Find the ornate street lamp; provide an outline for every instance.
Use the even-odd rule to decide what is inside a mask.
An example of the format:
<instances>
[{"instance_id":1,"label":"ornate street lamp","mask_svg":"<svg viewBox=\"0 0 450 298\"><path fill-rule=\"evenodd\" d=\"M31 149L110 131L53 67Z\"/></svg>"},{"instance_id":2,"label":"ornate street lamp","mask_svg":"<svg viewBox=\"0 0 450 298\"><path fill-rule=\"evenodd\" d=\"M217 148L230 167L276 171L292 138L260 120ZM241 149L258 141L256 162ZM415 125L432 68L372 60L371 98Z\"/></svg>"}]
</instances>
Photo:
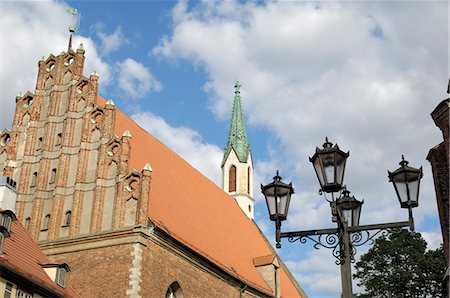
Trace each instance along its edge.
<instances>
[{"instance_id":1,"label":"ornate street lamp","mask_svg":"<svg viewBox=\"0 0 450 298\"><path fill-rule=\"evenodd\" d=\"M261 189L263 194L264 194L271 221L281 220L280 221L286 220L290 202L291 195L295 192L292 186L292 183L288 184L281 182L282 178L279 174L278 170L273 178L273 182L265 186L261 185Z\"/></svg>"},{"instance_id":2,"label":"ornate street lamp","mask_svg":"<svg viewBox=\"0 0 450 298\"><path fill-rule=\"evenodd\" d=\"M340 150L337 144L334 145L325 138L325 142L323 145L323 150L316 147L316 151L314 155L309 158L313 165L321 187L321 190L328 193L342 190L346 161L349 155L349 152L346 153Z\"/></svg>"},{"instance_id":3,"label":"ornate street lamp","mask_svg":"<svg viewBox=\"0 0 450 298\"><path fill-rule=\"evenodd\" d=\"M409 214L410 229L414 232L414 221L412 213L412 208L418 207L418 202L420 185L420 181L423 176L422 166L418 169L413 167L407 166L409 162L405 160L402 154L402 160L399 164L401 168L399 168L393 172L388 171L389 181L393 183L401 208L408 208Z\"/></svg>"},{"instance_id":4,"label":"ornate street lamp","mask_svg":"<svg viewBox=\"0 0 450 298\"><path fill-rule=\"evenodd\" d=\"M405 160L402 154L402 160L399 164L401 168L399 168L393 172L388 172L389 181L393 183L395 190L401 206L401 208L407 208L411 207L413 208L418 206L418 201L420 184L420 180L423 176L422 166L419 169L408 166L409 162Z\"/></svg>"},{"instance_id":5,"label":"ornate street lamp","mask_svg":"<svg viewBox=\"0 0 450 298\"><path fill-rule=\"evenodd\" d=\"M337 201L336 203L338 211L342 215L344 219L350 226L354 227L359 226L359 223L362 205L363 205L364 201L359 201L353 196L350 197L350 191L344 188L342 195Z\"/></svg>"},{"instance_id":6,"label":"ornate street lamp","mask_svg":"<svg viewBox=\"0 0 450 298\"><path fill-rule=\"evenodd\" d=\"M261 185L261 190L265 197L266 202L270 217L270 219L276 223L276 247L281 249L280 239L281 241L281 222L286 220L290 202L291 195L295 192L292 186L292 183L288 184L281 182L282 177L279 176L278 170L273 178L273 182L265 186Z\"/></svg>"},{"instance_id":7,"label":"ornate street lamp","mask_svg":"<svg viewBox=\"0 0 450 298\"><path fill-rule=\"evenodd\" d=\"M337 228L286 232L281 232L281 222L286 219L289 207L290 198L294 191L292 183L288 184L282 183L278 170L273 182L265 186L261 185L261 190L265 197L271 220L276 222L276 247L281 249L280 238L288 238L289 243L295 242L306 243L308 239L313 242L315 248L323 247L331 249L336 260L336 264L341 266L341 277L343 297L353 297L352 289L351 266L357 247L366 244L377 236L397 232L404 227L409 227L414 232L414 223L411 209L418 206L418 200L420 181L423 175L422 168L418 169L410 167L403 157L400 163L400 168L393 172L389 172L389 179L394 185L401 207L409 209L409 221L364 225L360 226L359 222L363 201L358 201L343 185L346 160L349 154L340 150L338 146L330 143L326 137L323 149L316 148L316 153L309 159L313 164L322 192L332 193L332 198L329 202L331 207L332 221L337 223ZM341 196L335 201L334 193L342 190Z\"/></svg>"}]
</instances>

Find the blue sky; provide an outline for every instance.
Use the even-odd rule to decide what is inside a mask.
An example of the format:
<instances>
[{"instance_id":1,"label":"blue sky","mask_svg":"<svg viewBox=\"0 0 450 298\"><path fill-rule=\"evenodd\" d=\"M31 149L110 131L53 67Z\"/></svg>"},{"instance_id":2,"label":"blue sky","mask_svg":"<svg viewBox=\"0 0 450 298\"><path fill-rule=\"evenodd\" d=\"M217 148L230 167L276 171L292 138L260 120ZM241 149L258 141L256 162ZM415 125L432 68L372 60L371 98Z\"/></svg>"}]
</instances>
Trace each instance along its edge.
<instances>
[{"instance_id":1,"label":"blue sky","mask_svg":"<svg viewBox=\"0 0 450 298\"><path fill-rule=\"evenodd\" d=\"M0 128L9 128L13 118L15 94L34 89L38 59L67 49L69 17L65 10L69 5L81 11L81 25L74 38L74 48L82 42L86 51L85 76L96 70L100 75L100 92L103 97L113 100L118 107L210 178L220 185L220 163L226 140L233 97L233 85L237 78L242 84L241 92L255 168L256 221L271 241L274 234L258 185L269 183L278 168L286 182L293 181L296 192L284 231L331 227L329 206L317 193L319 186L308 158L327 136L345 151L350 150L345 179L348 187L357 198L365 200L361 220L362 224L407 220L407 212L400 209L392 186L388 183L387 170L395 170L403 153L414 167L422 165L424 169L419 208L414 210L417 230L423 233L432 249L440 245L441 239L430 167L425 158L430 148L442 141L442 136L429 115L436 105L447 96L448 69L448 3L444 1L359 1L355 2L317 1L228 1L224 2L148 1L1 1L0 101L2 108ZM313 250L310 245L292 244L283 241L280 254L310 297L338 297L340 292L340 275L329 250Z\"/></svg>"}]
</instances>

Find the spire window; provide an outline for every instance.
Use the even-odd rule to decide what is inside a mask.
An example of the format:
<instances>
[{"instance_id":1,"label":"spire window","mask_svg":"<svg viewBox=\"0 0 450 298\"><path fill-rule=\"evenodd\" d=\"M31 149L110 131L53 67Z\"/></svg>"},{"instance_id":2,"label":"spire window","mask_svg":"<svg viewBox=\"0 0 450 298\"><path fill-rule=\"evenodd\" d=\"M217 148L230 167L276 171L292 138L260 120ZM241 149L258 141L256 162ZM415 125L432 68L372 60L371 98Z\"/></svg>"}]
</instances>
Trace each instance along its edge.
<instances>
[{"instance_id":1,"label":"spire window","mask_svg":"<svg viewBox=\"0 0 450 298\"><path fill-rule=\"evenodd\" d=\"M250 186L251 174L251 170L249 166L247 169L247 193L250 194L250 190L251 184Z\"/></svg>"},{"instance_id":2,"label":"spire window","mask_svg":"<svg viewBox=\"0 0 450 298\"><path fill-rule=\"evenodd\" d=\"M229 192L235 192L236 190L236 166L232 165L230 168L229 173Z\"/></svg>"}]
</instances>

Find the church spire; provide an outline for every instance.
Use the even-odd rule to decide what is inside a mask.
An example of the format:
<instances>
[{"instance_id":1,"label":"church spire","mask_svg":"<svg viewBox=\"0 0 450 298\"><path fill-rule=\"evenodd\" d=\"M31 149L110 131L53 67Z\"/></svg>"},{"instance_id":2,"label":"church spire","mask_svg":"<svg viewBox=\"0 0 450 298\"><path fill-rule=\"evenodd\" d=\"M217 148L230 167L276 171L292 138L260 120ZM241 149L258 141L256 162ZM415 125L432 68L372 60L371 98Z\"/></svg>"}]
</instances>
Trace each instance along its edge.
<instances>
[{"instance_id":1,"label":"church spire","mask_svg":"<svg viewBox=\"0 0 450 298\"><path fill-rule=\"evenodd\" d=\"M250 146L247 140L247 136L245 126L240 94L240 90L241 84L237 80L234 87L235 91L234 102L231 120L227 143L225 148L222 162L222 166L223 166L230 151L233 148L239 160L239 161L244 163L247 161L248 155L250 151Z\"/></svg>"},{"instance_id":2,"label":"church spire","mask_svg":"<svg viewBox=\"0 0 450 298\"><path fill-rule=\"evenodd\" d=\"M253 179L253 163L249 144L247 140L247 136L245 127L240 94L240 83L237 81L234 87L235 91L234 101L228 138L221 166L222 170L222 184L223 190L236 200L236 202L249 219L254 219Z\"/></svg>"}]
</instances>

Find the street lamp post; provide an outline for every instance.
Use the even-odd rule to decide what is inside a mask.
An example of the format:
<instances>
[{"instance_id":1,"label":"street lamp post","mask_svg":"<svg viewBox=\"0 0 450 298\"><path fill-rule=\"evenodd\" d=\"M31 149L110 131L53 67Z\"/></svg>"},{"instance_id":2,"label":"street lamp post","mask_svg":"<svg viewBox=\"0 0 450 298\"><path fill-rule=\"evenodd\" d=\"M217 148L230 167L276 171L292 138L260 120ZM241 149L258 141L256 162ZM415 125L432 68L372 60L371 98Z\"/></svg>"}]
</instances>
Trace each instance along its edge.
<instances>
[{"instance_id":1,"label":"street lamp post","mask_svg":"<svg viewBox=\"0 0 450 298\"><path fill-rule=\"evenodd\" d=\"M326 199L330 204L332 217L332 221L337 223L337 228L286 232L281 232L281 222L286 220L291 197L294 192L293 185L284 183L277 172L273 182L260 188L265 197L271 221L275 221L276 233L276 247L281 248L281 238L288 238L289 242L299 241L304 244L309 240L314 242L314 248L324 247L332 249L337 265L340 265L341 271L342 293L345 298L353 298L351 270L351 263L355 261L356 247L363 245L379 234L386 235L398 231L404 227L409 227L414 232L414 223L412 209L418 206L418 201L420 181L423 175L422 168L418 169L408 166L408 162L403 157L399 168L392 173L388 171L389 181L393 183L401 208L408 208L409 217L408 221L366 225L359 226L361 207L365 201L358 201L343 184L346 163L349 153L340 150L338 144L334 145L326 138L322 148L316 148L315 154L310 158L320 184L320 193L331 193L331 200ZM337 192L339 194L338 198L334 199Z\"/></svg>"}]
</instances>

